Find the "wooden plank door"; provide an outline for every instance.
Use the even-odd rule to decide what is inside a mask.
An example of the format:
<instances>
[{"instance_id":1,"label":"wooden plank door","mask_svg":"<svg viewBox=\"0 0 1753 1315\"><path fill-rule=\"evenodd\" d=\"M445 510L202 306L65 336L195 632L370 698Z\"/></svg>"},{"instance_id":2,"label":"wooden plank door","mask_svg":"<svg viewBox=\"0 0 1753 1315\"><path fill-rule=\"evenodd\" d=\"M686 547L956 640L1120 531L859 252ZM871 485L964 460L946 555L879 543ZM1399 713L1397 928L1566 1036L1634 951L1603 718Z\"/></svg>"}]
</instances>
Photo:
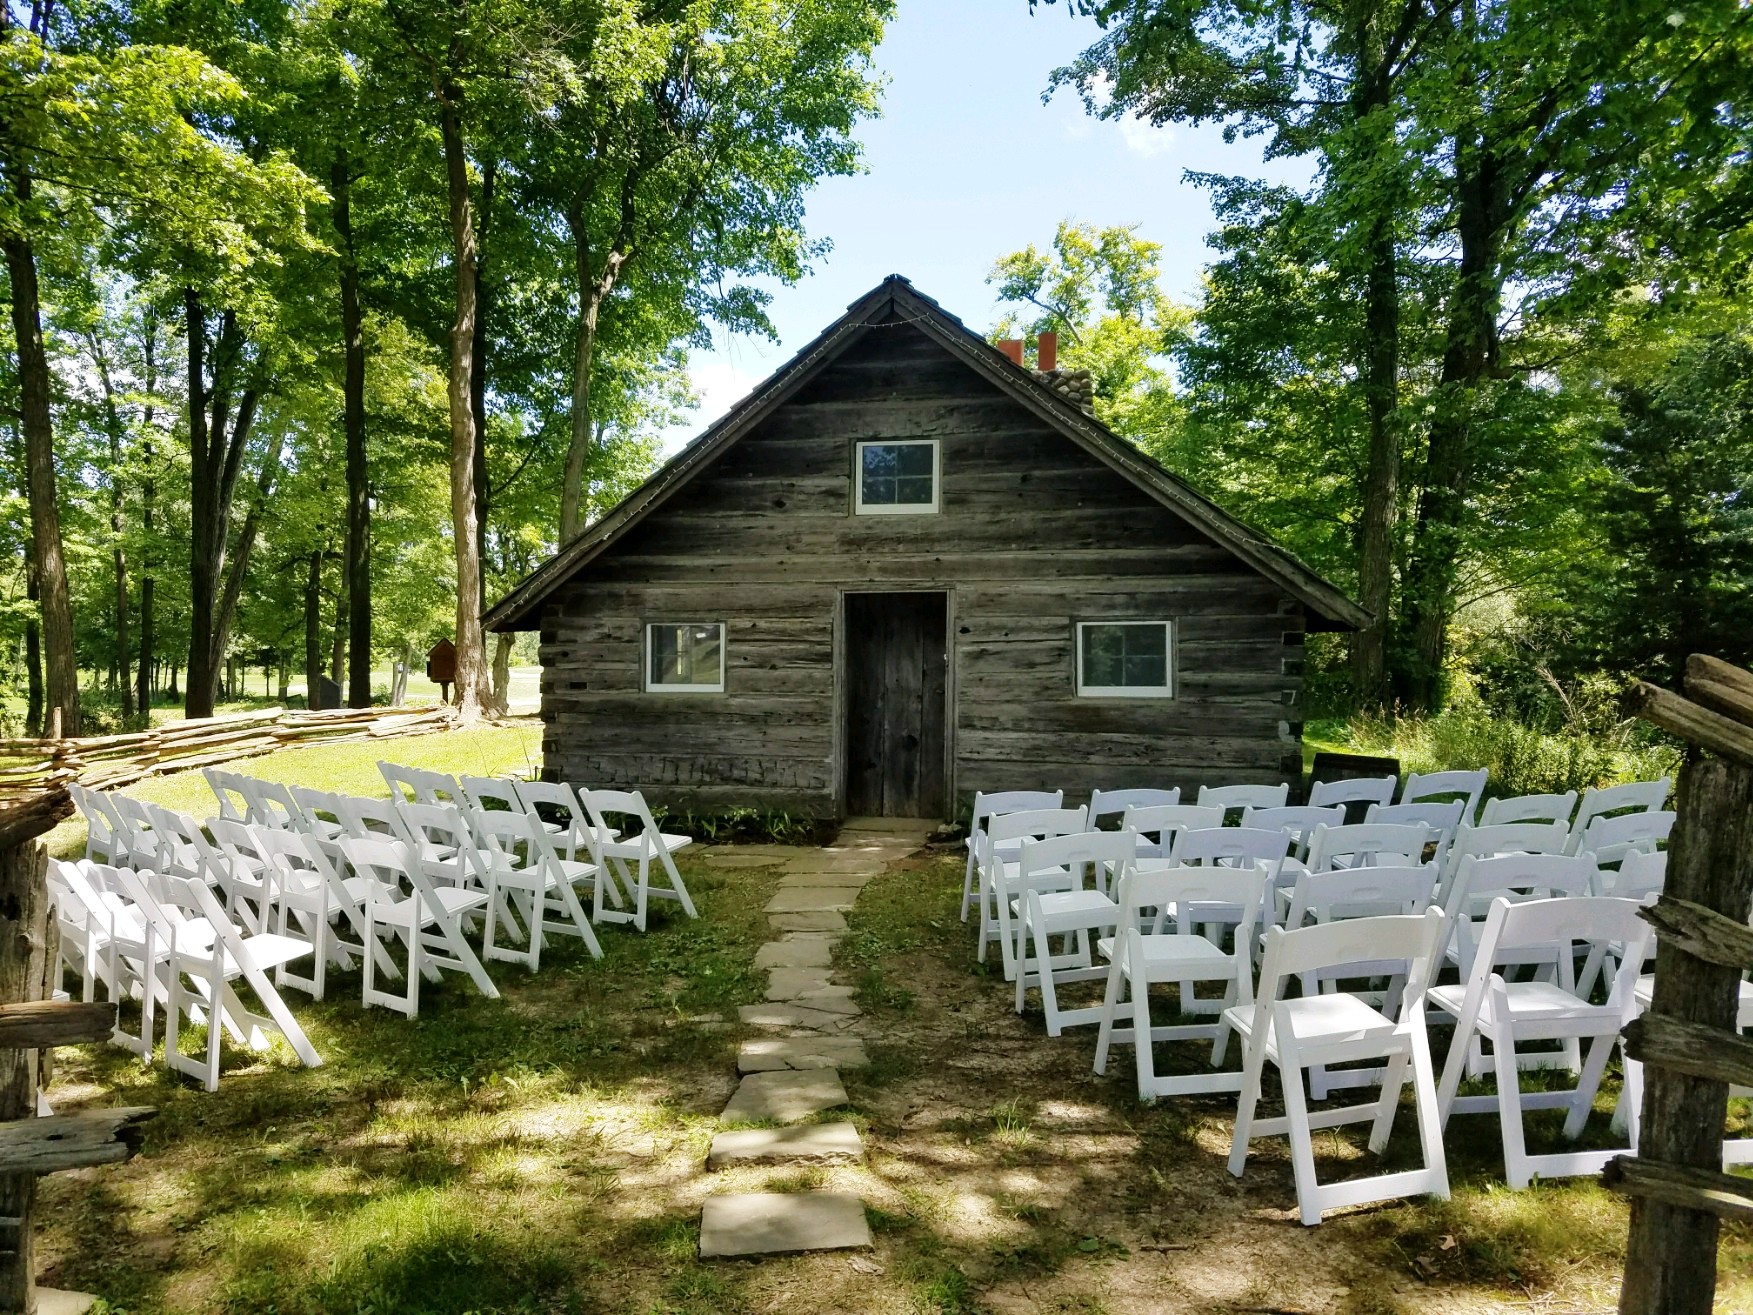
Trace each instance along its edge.
<instances>
[{"instance_id":1,"label":"wooden plank door","mask_svg":"<svg viewBox=\"0 0 1753 1315\"><path fill-rule=\"evenodd\" d=\"M946 809L946 764L947 594L940 593L846 594L843 650L847 667L847 814L855 816L943 817Z\"/></svg>"}]
</instances>

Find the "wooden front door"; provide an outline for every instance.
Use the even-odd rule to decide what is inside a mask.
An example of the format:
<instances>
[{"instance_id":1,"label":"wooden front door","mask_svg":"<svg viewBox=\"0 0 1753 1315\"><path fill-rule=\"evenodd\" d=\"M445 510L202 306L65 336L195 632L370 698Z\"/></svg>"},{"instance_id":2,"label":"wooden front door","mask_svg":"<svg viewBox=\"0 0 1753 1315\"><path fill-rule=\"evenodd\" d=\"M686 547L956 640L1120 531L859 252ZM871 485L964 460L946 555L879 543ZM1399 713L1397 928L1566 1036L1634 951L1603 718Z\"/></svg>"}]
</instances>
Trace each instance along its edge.
<instances>
[{"instance_id":1,"label":"wooden front door","mask_svg":"<svg viewBox=\"0 0 1753 1315\"><path fill-rule=\"evenodd\" d=\"M944 817L946 809L947 594L907 592L845 595L844 652L847 669L847 751L846 812L853 816Z\"/></svg>"}]
</instances>

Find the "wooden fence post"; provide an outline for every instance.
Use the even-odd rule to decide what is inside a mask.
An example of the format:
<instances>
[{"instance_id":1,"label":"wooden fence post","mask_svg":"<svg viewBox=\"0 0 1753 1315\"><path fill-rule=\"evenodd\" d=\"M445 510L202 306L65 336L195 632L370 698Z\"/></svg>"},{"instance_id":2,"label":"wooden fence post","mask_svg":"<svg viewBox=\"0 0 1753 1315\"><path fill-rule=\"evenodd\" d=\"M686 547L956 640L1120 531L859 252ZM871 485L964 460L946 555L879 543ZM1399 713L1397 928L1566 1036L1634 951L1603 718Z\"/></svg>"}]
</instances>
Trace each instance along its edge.
<instances>
[{"instance_id":1,"label":"wooden fence post","mask_svg":"<svg viewBox=\"0 0 1753 1315\"><path fill-rule=\"evenodd\" d=\"M46 876L47 850L39 841L29 840L0 851L0 1005L20 1004L33 998L45 978L47 903ZM35 1315L34 1258L30 1217L35 1195L35 1172L0 1172L0 1312ZM0 1047L0 1122L34 1118L38 1086L38 1050L30 1048Z\"/></svg>"}]
</instances>

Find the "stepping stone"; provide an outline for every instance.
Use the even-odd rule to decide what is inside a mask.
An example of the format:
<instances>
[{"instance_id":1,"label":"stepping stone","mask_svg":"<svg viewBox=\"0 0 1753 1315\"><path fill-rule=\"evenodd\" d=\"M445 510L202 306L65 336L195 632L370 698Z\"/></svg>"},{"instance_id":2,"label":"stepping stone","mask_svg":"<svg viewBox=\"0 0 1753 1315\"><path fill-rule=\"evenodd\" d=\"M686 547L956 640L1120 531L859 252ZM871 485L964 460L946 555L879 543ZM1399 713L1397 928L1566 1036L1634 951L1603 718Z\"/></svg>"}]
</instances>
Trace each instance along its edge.
<instances>
[{"instance_id":1,"label":"stepping stone","mask_svg":"<svg viewBox=\"0 0 1753 1315\"><path fill-rule=\"evenodd\" d=\"M707 857L705 861L710 867L724 869L748 869L774 866L786 860L776 856L750 855L734 853L715 853Z\"/></svg>"},{"instance_id":2,"label":"stepping stone","mask_svg":"<svg viewBox=\"0 0 1753 1315\"><path fill-rule=\"evenodd\" d=\"M768 987L764 997L770 1001L780 1002L794 1000L808 993L821 991L833 986L826 970L811 968L775 968L770 973Z\"/></svg>"},{"instance_id":3,"label":"stepping stone","mask_svg":"<svg viewBox=\"0 0 1753 1315\"><path fill-rule=\"evenodd\" d=\"M720 1117L724 1123L754 1122L796 1122L818 1112L846 1104L848 1098L838 1073L835 1069L760 1071L744 1076Z\"/></svg>"},{"instance_id":4,"label":"stepping stone","mask_svg":"<svg viewBox=\"0 0 1753 1315\"><path fill-rule=\"evenodd\" d=\"M82 1315L95 1305L97 1299L93 1294L38 1286L35 1290L38 1315Z\"/></svg>"},{"instance_id":5,"label":"stepping stone","mask_svg":"<svg viewBox=\"0 0 1753 1315\"><path fill-rule=\"evenodd\" d=\"M769 915L769 924L776 930L784 932L846 932L847 925L841 912L830 910L808 910Z\"/></svg>"},{"instance_id":6,"label":"stepping stone","mask_svg":"<svg viewBox=\"0 0 1753 1315\"><path fill-rule=\"evenodd\" d=\"M791 997L788 1002L803 1008L842 1015L856 1015L862 1013L861 1009L853 1000L853 988L848 986L828 985Z\"/></svg>"},{"instance_id":7,"label":"stepping stone","mask_svg":"<svg viewBox=\"0 0 1753 1315\"><path fill-rule=\"evenodd\" d=\"M854 1068L868 1066L869 1060L862 1040L856 1037L820 1036L814 1037L761 1038L743 1042L738 1054L738 1071L742 1073L829 1068Z\"/></svg>"},{"instance_id":8,"label":"stepping stone","mask_svg":"<svg viewBox=\"0 0 1753 1315\"><path fill-rule=\"evenodd\" d=\"M842 1016L826 1010L802 1007L794 1004L769 1003L759 1005L741 1006L738 1011L743 1024L754 1026L815 1029L824 1030L842 1026Z\"/></svg>"},{"instance_id":9,"label":"stepping stone","mask_svg":"<svg viewBox=\"0 0 1753 1315\"><path fill-rule=\"evenodd\" d=\"M882 859L872 856L854 853L836 855L819 853L788 861L785 865L786 873L813 874L845 874L859 876L874 876L880 874L885 865Z\"/></svg>"},{"instance_id":10,"label":"stepping stone","mask_svg":"<svg viewBox=\"0 0 1753 1315\"><path fill-rule=\"evenodd\" d=\"M804 1125L778 1129L725 1130L714 1137L706 1161L707 1170L714 1170L737 1164L811 1163L822 1164L854 1162L863 1158L864 1147L857 1129L852 1123L837 1123Z\"/></svg>"},{"instance_id":11,"label":"stepping stone","mask_svg":"<svg viewBox=\"0 0 1753 1315\"><path fill-rule=\"evenodd\" d=\"M842 873L785 873L780 879L778 890L806 887L813 888L842 888L856 895L874 877L849 875Z\"/></svg>"},{"instance_id":12,"label":"stepping stone","mask_svg":"<svg viewBox=\"0 0 1753 1315\"><path fill-rule=\"evenodd\" d=\"M851 1193L811 1192L803 1193L754 1193L712 1196L703 1203L700 1250L701 1258L760 1255L774 1253L870 1247L871 1236L861 1200Z\"/></svg>"},{"instance_id":13,"label":"stepping stone","mask_svg":"<svg viewBox=\"0 0 1753 1315\"><path fill-rule=\"evenodd\" d=\"M756 969L825 969L830 966L833 946L837 937L816 935L797 935L762 945L757 951L754 962Z\"/></svg>"},{"instance_id":14,"label":"stepping stone","mask_svg":"<svg viewBox=\"0 0 1753 1315\"><path fill-rule=\"evenodd\" d=\"M842 913L852 908L858 891L844 887L799 887L779 890L763 909L768 914L810 912L831 912Z\"/></svg>"}]
</instances>

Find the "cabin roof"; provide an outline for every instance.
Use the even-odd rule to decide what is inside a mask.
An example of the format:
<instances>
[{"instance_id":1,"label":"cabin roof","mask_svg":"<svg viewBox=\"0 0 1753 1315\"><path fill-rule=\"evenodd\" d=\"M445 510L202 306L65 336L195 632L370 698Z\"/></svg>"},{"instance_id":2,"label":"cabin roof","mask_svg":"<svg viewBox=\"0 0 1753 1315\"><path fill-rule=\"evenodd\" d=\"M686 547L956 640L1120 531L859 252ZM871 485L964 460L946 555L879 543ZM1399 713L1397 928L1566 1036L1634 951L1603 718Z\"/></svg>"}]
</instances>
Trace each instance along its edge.
<instances>
[{"instance_id":1,"label":"cabin roof","mask_svg":"<svg viewBox=\"0 0 1753 1315\"><path fill-rule=\"evenodd\" d=\"M1264 534L1232 516L1131 443L1113 433L1031 371L1017 365L902 276L890 275L728 412L663 465L606 514L585 529L499 600L482 618L488 631L537 629L541 605L560 587L706 468L873 327L902 320L914 326L1015 401L1152 496L1304 604L1313 630L1355 630L1369 625L1371 616L1347 595Z\"/></svg>"}]
</instances>

